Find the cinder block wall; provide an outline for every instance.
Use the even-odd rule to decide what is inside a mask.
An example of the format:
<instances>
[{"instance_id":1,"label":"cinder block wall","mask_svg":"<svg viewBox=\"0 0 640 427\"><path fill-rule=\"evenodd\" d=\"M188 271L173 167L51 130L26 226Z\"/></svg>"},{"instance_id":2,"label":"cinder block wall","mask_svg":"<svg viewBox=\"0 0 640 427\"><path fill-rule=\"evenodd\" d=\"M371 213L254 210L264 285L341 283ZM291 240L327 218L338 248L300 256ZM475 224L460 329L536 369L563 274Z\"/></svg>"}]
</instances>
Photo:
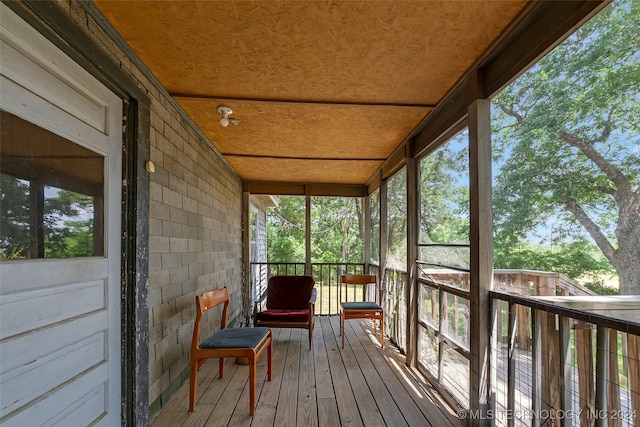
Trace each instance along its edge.
<instances>
[{"instance_id":1,"label":"cinder block wall","mask_svg":"<svg viewBox=\"0 0 640 427\"><path fill-rule=\"evenodd\" d=\"M194 296L206 290L226 286L231 294L229 321L241 315L242 251L242 188L240 183L213 154L210 147L184 122L174 110L153 93L151 117L151 159L156 165L156 172L152 175L150 193L150 235L149 282L150 328L149 340L150 398L154 410L166 401L188 377L189 355L195 313ZM212 324L203 325L203 333L219 327L219 315L207 317Z\"/></svg>"},{"instance_id":2,"label":"cinder block wall","mask_svg":"<svg viewBox=\"0 0 640 427\"><path fill-rule=\"evenodd\" d=\"M155 173L151 174L150 192L139 197L150 197L149 317L149 394L151 415L155 414L188 378L189 354L195 314L194 296L208 289L227 287L230 293L229 321L239 322L242 315L242 183L238 176L212 149L196 130L169 101L166 95L152 84L127 56L98 26L75 1L58 1L57 5L67 13L120 67L151 99L150 159L155 165ZM202 329L205 334L219 328L219 311L208 317Z\"/></svg>"}]
</instances>

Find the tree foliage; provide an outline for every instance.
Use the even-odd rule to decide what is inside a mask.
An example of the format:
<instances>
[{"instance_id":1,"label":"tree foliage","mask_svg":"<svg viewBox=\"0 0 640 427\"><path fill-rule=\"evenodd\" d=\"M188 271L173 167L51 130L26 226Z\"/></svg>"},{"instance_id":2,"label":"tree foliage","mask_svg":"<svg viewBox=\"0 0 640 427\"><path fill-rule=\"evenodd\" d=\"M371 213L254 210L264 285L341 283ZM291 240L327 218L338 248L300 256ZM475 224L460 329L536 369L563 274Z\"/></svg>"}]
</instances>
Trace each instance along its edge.
<instances>
[{"instance_id":1,"label":"tree foliage","mask_svg":"<svg viewBox=\"0 0 640 427\"><path fill-rule=\"evenodd\" d=\"M278 205L274 208L268 209L267 222L267 245L268 243L267 256L269 262L304 262L305 258L305 198L296 196L283 196L278 198Z\"/></svg>"},{"instance_id":2,"label":"tree foliage","mask_svg":"<svg viewBox=\"0 0 640 427\"><path fill-rule=\"evenodd\" d=\"M464 131L420 162L420 201L421 243L469 243L469 200L468 151L468 132Z\"/></svg>"},{"instance_id":3,"label":"tree foliage","mask_svg":"<svg viewBox=\"0 0 640 427\"><path fill-rule=\"evenodd\" d=\"M94 199L90 196L62 189L57 189L44 198L42 226L44 254L44 258L64 258L90 256L94 255L93 238L93 211ZM35 244L30 231L31 224L30 215L33 208L30 195L31 189L29 182L2 173L1 177L0 226L0 259L25 259L30 257L30 246Z\"/></svg>"},{"instance_id":4,"label":"tree foliage","mask_svg":"<svg viewBox=\"0 0 640 427\"><path fill-rule=\"evenodd\" d=\"M315 263L363 262L364 246L363 200L359 198L313 197L311 209L311 260ZM305 262L305 198L297 196L279 197L278 206L269 210L267 224L268 261L273 262Z\"/></svg>"},{"instance_id":5,"label":"tree foliage","mask_svg":"<svg viewBox=\"0 0 640 427\"><path fill-rule=\"evenodd\" d=\"M496 247L506 248L515 246L537 228L545 227L550 218L557 218L560 232L553 235L556 240L573 240L586 244L581 238L589 235L619 274L621 293L640 294L640 159L638 155L640 104L640 0L615 2L555 49L494 99L494 150L502 163L494 191L494 212L496 235Z\"/></svg>"}]
</instances>

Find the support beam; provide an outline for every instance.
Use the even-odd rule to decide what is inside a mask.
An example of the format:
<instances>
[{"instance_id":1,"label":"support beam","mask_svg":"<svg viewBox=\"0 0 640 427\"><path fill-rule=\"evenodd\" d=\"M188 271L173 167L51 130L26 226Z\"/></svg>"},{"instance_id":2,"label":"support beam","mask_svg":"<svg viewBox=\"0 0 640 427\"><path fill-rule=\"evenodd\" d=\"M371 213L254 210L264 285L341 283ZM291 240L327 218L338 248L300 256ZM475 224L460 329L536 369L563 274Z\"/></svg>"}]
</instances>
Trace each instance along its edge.
<instances>
[{"instance_id":1,"label":"support beam","mask_svg":"<svg viewBox=\"0 0 640 427\"><path fill-rule=\"evenodd\" d=\"M364 185L338 184L315 184L293 183L258 182L252 181L243 183L243 191L256 195L262 194L269 195L297 195L324 196L347 197L364 197L368 195L368 187Z\"/></svg>"},{"instance_id":2,"label":"support beam","mask_svg":"<svg viewBox=\"0 0 640 427\"><path fill-rule=\"evenodd\" d=\"M312 275L311 266L311 197L308 193L305 197L305 274Z\"/></svg>"},{"instance_id":3,"label":"support beam","mask_svg":"<svg viewBox=\"0 0 640 427\"><path fill-rule=\"evenodd\" d=\"M242 243L243 275L243 285L242 289L243 301L243 313L245 317L245 326L248 326L251 315L251 304L250 306L252 287L251 279L250 238L250 193L246 192L242 192Z\"/></svg>"},{"instance_id":4,"label":"support beam","mask_svg":"<svg viewBox=\"0 0 640 427\"><path fill-rule=\"evenodd\" d=\"M406 363L410 366L416 366L417 362L417 356L418 336L417 332L418 324L418 294L419 296L417 277L418 275L416 261L418 257L417 250L418 249L419 231L418 210L419 180L418 161L414 158L407 158L406 163L407 219L407 268L408 275L405 290L405 294L407 307L406 326Z\"/></svg>"},{"instance_id":5,"label":"support beam","mask_svg":"<svg viewBox=\"0 0 640 427\"><path fill-rule=\"evenodd\" d=\"M364 249L363 258L365 266L364 267L364 273L367 274L369 273L369 268L371 261L371 227L372 223L371 220L370 197L368 196L363 198L362 199L363 207L362 211L363 213L363 217L361 220L363 221L362 228L364 236Z\"/></svg>"},{"instance_id":6,"label":"support beam","mask_svg":"<svg viewBox=\"0 0 640 427\"><path fill-rule=\"evenodd\" d=\"M468 108L469 145L470 235L470 345L470 380L469 384L470 410L479 413L486 413L490 396L490 371L489 367L490 357L491 300L489 294L492 285L493 263L492 203L491 152L490 101L485 99L475 99ZM473 425L485 425L489 420L474 420Z\"/></svg>"},{"instance_id":7,"label":"support beam","mask_svg":"<svg viewBox=\"0 0 640 427\"><path fill-rule=\"evenodd\" d=\"M384 323L387 330L390 324L388 320L390 315L388 304L387 281L385 275L387 261L388 247L388 187L387 183L383 181L380 187L379 199L380 213L380 243L379 247L380 253L380 269L379 278L381 298L381 304L384 310L386 318Z\"/></svg>"}]
</instances>

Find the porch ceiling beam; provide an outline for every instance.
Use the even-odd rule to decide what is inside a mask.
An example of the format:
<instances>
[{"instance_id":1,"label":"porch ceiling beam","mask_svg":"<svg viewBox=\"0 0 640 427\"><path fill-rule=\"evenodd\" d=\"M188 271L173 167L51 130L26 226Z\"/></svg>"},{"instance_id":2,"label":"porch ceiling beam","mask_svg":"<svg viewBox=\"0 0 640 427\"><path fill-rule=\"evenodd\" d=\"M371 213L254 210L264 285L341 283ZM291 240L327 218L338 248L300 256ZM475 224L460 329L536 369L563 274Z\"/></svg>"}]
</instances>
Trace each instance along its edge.
<instances>
[{"instance_id":1,"label":"porch ceiling beam","mask_svg":"<svg viewBox=\"0 0 640 427\"><path fill-rule=\"evenodd\" d=\"M243 186L243 191L253 194L284 195L311 196L357 197L367 197L367 185L339 184L309 183L290 183L268 182L258 182L252 181L250 182L245 182Z\"/></svg>"},{"instance_id":2,"label":"porch ceiling beam","mask_svg":"<svg viewBox=\"0 0 640 427\"><path fill-rule=\"evenodd\" d=\"M474 99L489 99L497 93L545 54L555 47L578 27L606 6L611 0L598 0L594 1L537 1L510 32L462 78L451 92L439 103L437 108L433 111L408 139L415 138L413 155L418 156L429 148L444 134L457 125L466 117L467 107ZM475 76L478 72L482 75L481 90L476 91Z\"/></svg>"},{"instance_id":3,"label":"porch ceiling beam","mask_svg":"<svg viewBox=\"0 0 640 427\"><path fill-rule=\"evenodd\" d=\"M431 109L435 108L436 104L416 104L394 103L358 102L323 100L293 100L273 98L255 98L233 97L197 94L170 93L171 97L179 101L181 99L188 99L226 101L231 102L236 101L240 101L244 103L257 103L261 104L270 103L275 103L293 105L320 105L343 106L351 106L364 107L368 106L377 107L404 107L427 108Z\"/></svg>"},{"instance_id":4,"label":"porch ceiling beam","mask_svg":"<svg viewBox=\"0 0 640 427\"><path fill-rule=\"evenodd\" d=\"M227 157L236 157L256 159L274 159L283 160L305 160L338 161L347 161L354 162L363 161L370 162L372 161L377 162L381 162L387 160L384 158L365 158L361 157L357 158L337 157L310 157L288 156L263 155L243 154L236 154L228 152L222 152L220 153Z\"/></svg>"}]
</instances>

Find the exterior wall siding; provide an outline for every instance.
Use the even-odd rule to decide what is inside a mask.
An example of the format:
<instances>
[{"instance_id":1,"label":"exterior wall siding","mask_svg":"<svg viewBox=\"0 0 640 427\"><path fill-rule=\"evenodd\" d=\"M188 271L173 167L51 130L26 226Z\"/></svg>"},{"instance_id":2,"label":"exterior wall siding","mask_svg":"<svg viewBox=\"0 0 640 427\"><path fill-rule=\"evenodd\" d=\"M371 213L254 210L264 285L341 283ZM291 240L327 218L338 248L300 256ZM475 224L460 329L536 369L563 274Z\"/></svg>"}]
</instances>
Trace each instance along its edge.
<instances>
[{"instance_id":1,"label":"exterior wall siding","mask_svg":"<svg viewBox=\"0 0 640 427\"><path fill-rule=\"evenodd\" d=\"M188 378L189 356L195 313L195 295L210 289L228 287L230 295L229 322L239 322L242 316L242 183L238 175L219 156L197 130L169 100L166 93L157 89L145 75L101 29L76 1L56 1L57 5L73 18L74 22L112 58L120 67L151 99L150 159L155 165L155 172L150 175L149 254L149 401L152 416ZM212 316L203 325L202 333L207 335L219 328L220 317Z\"/></svg>"}]
</instances>

